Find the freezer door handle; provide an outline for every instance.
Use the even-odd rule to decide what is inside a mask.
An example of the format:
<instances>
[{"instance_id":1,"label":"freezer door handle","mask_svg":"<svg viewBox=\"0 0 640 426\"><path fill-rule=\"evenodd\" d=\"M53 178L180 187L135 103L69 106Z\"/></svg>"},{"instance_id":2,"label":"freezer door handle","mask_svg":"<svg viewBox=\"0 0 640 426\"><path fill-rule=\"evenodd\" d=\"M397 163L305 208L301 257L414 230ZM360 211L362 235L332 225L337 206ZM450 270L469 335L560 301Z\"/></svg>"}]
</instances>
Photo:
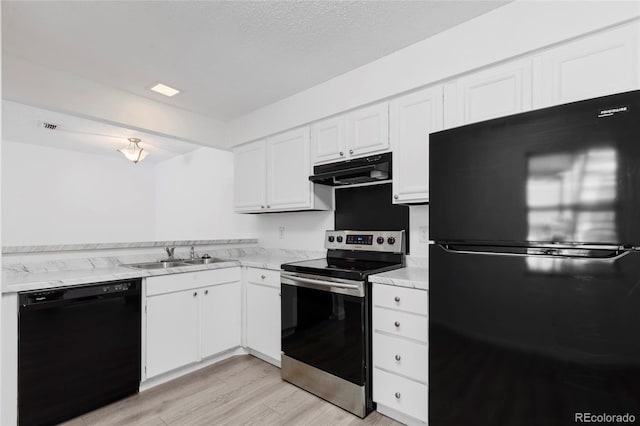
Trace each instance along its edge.
<instances>
[{"instance_id":1,"label":"freezer door handle","mask_svg":"<svg viewBox=\"0 0 640 426\"><path fill-rule=\"evenodd\" d=\"M444 250L449 253L458 254L471 254L501 256L529 257L536 256L554 257L608 261L615 261L631 253L634 250L616 246L601 247L587 246L557 246L553 245L530 247L503 247L475 246L451 244L437 244Z\"/></svg>"}]
</instances>

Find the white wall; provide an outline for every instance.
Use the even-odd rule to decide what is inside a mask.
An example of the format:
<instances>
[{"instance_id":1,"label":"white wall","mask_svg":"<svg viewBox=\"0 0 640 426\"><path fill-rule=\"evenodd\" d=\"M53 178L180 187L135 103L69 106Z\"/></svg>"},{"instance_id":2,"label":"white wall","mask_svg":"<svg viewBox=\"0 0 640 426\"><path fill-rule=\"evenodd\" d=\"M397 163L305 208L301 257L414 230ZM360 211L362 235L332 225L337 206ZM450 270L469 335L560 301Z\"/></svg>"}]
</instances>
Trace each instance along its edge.
<instances>
[{"instance_id":1,"label":"white wall","mask_svg":"<svg viewBox=\"0 0 640 426\"><path fill-rule=\"evenodd\" d=\"M153 164L135 164L120 158L115 159L71 151L13 142L4 140L2 146L2 244L8 245L63 244L68 243L147 241L155 239L155 168Z\"/></svg>"},{"instance_id":2,"label":"white wall","mask_svg":"<svg viewBox=\"0 0 640 426\"><path fill-rule=\"evenodd\" d=\"M234 213L233 200L233 153L212 148L202 148L190 153L157 164L155 211L156 215L156 240L185 239L255 238L256 238L256 217L252 215L240 215Z\"/></svg>"},{"instance_id":3,"label":"white wall","mask_svg":"<svg viewBox=\"0 0 640 426\"><path fill-rule=\"evenodd\" d=\"M408 91L478 68L538 49L640 16L640 1L516 1L474 19L306 90L264 107L230 122L227 129L227 145L232 146L253 140Z\"/></svg>"},{"instance_id":4,"label":"white wall","mask_svg":"<svg viewBox=\"0 0 640 426\"><path fill-rule=\"evenodd\" d=\"M410 206L410 255L418 257L424 257L428 256L428 243L429 231L428 233L429 226L428 217L429 209L428 205L418 205L416 206ZM420 232L422 227L426 228L426 239L421 242Z\"/></svg>"},{"instance_id":5,"label":"white wall","mask_svg":"<svg viewBox=\"0 0 640 426\"><path fill-rule=\"evenodd\" d=\"M334 229L334 211L309 211L307 212L299 212L277 213L256 215L256 228L260 246L268 248L274 248L298 250L324 250L324 231ZM284 226L284 238L280 238L279 228Z\"/></svg>"}]
</instances>

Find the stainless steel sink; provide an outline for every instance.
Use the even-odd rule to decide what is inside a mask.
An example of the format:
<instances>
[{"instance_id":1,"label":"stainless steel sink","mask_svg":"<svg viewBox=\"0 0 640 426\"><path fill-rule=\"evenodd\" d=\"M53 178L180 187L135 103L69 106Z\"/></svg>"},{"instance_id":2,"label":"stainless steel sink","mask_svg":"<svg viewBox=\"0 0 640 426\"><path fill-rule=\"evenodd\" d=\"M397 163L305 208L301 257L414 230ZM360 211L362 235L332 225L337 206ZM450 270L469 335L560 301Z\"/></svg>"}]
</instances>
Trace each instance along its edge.
<instances>
[{"instance_id":1,"label":"stainless steel sink","mask_svg":"<svg viewBox=\"0 0 640 426\"><path fill-rule=\"evenodd\" d=\"M199 259L185 260L182 262L192 265L210 264L211 263L225 262L228 260L216 258L201 258Z\"/></svg>"},{"instance_id":2,"label":"stainless steel sink","mask_svg":"<svg viewBox=\"0 0 640 426\"><path fill-rule=\"evenodd\" d=\"M186 266L190 266L190 264L185 261L160 261L158 262L152 262L136 264L130 264L125 266L141 269L163 269L175 267Z\"/></svg>"}]
</instances>

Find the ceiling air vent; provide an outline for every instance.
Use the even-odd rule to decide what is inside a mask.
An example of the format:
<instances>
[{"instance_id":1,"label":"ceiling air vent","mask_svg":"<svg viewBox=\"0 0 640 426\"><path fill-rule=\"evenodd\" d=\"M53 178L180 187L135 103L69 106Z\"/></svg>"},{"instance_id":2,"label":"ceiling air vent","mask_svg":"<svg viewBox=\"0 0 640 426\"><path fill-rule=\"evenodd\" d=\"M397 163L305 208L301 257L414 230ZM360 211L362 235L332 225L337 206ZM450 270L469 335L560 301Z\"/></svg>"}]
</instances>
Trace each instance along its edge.
<instances>
[{"instance_id":1,"label":"ceiling air vent","mask_svg":"<svg viewBox=\"0 0 640 426\"><path fill-rule=\"evenodd\" d=\"M56 130L58 127L58 125L56 124L46 122L42 122L41 125L42 128L50 130Z\"/></svg>"}]
</instances>

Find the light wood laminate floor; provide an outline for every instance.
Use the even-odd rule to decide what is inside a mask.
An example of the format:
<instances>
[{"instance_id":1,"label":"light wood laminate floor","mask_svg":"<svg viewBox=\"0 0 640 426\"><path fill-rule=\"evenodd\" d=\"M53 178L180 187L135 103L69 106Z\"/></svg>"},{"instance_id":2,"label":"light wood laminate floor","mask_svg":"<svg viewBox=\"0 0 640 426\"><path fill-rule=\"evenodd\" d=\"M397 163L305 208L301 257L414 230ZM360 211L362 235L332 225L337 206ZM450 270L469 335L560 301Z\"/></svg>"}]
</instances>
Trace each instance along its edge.
<instances>
[{"instance_id":1,"label":"light wood laminate floor","mask_svg":"<svg viewBox=\"0 0 640 426\"><path fill-rule=\"evenodd\" d=\"M65 423L64 426L117 425L163 426L168 425L318 425L399 425L396 421L375 412L363 420L329 403L282 380L279 369L250 355L236 356L99 409Z\"/></svg>"}]
</instances>

